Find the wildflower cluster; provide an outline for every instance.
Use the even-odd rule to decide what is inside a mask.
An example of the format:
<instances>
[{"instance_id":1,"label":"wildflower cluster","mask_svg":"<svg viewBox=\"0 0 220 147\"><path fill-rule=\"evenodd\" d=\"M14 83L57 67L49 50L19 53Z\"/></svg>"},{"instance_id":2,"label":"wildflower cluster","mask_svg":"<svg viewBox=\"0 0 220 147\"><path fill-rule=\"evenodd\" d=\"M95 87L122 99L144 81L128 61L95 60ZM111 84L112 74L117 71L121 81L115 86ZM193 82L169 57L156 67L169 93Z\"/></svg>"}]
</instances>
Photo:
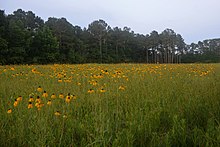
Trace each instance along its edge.
<instances>
[{"instance_id":1,"label":"wildflower cluster","mask_svg":"<svg viewBox=\"0 0 220 147\"><path fill-rule=\"evenodd\" d=\"M59 93L59 95L57 95L54 93L50 94L40 86L36 89L36 92L31 94L29 94L31 95L27 98L20 96L19 96L15 99L13 103L13 107L9 108L8 107L7 113L10 114L14 111L12 110L15 109L20 105L24 106L25 105L28 110L33 109L39 111L44 107L48 107L44 109L46 109L49 108L57 99L61 100L58 102L61 104L69 104L72 102L70 101L76 100L77 96L69 93L65 96L63 93ZM59 116L61 115L61 111L58 110L54 112L54 115ZM62 117L66 118L67 117L66 113L65 115L63 114L64 116Z\"/></svg>"}]
</instances>

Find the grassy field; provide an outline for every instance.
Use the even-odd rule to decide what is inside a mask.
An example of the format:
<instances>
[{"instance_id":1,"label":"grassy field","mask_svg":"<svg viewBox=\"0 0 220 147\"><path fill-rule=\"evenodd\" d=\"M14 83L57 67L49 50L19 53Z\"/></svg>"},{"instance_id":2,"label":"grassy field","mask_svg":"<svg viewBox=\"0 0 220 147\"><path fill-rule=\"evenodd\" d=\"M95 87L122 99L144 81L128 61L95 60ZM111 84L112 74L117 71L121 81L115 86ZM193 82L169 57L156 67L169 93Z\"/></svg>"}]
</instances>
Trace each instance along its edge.
<instances>
[{"instance_id":1,"label":"grassy field","mask_svg":"<svg viewBox=\"0 0 220 147\"><path fill-rule=\"evenodd\" d=\"M82 65L32 65L0 66L0 146L84 146L149 146L220 146L220 64L180 64L176 65L156 64L152 65L148 64L84 64Z\"/></svg>"}]
</instances>

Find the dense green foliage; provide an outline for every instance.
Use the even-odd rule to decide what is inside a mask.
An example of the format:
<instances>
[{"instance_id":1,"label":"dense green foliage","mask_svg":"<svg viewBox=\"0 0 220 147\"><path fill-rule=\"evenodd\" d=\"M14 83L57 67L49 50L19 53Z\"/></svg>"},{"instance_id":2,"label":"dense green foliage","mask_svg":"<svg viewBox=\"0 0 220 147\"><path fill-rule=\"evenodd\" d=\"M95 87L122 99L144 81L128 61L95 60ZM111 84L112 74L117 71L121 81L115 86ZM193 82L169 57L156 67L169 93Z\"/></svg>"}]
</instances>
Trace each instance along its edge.
<instances>
[{"instance_id":1,"label":"dense green foliage","mask_svg":"<svg viewBox=\"0 0 220 147\"><path fill-rule=\"evenodd\" d=\"M161 63L199 62L219 62L220 40L208 40L187 46L184 41L181 35L176 33L171 29L167 29L160 33L154 30L149 34L146 35L134 33L129 27L120 28L116 27L112 28L103 20L97 20L88 25L88 28L83 29L79 26L74 26L64 18L55 18L51 17L45 22L31 11L26 12L20 9L7 16L1 9L0 11L0 64L31 64L36 63L40 64L57 63L118 63L122 62ZM213 60L212 56L203 55L207 53L207 49L211 54L217 57ZM202 58L196 56L202 54L203 54Z\"/></svg>"},{"instance_id":2,"label":"dense green foliage","mask_svg":"<svg viewBox=\"0 0 220 147\"><path fill-rule=\"evenodd\" d=\"M220 62L220 39L211 39L207 40L202 41L204 42L199 41L198 44L192 43L192 44L187 46L188 51L187 54L183 55L183 62L189 63L190 62L199 62L208 63L213 62L215 63Z\"/></svg>"},{"instance_id":3,"label":"dense green foliage","mask_svg":"<svg viewBox=\"0 0 220 147\"><path fill-rule=\"evenodd\" d=\"M147 146L158 147L193 147L220 147L220 64L79 64L69 65L65 64L59 65L32 65L0 66L0 146L4 147L17 146L79 146L128 147L132 146L143 147ZM64 94L63 98L59 97L60 93ZM45 90L48 96L43 96ZM68 101L68 93L70 93L70 98ZM40 91L37 86L41 86ZM36 99L39 95L40 99Z\"/></svg>"}]
</instances>

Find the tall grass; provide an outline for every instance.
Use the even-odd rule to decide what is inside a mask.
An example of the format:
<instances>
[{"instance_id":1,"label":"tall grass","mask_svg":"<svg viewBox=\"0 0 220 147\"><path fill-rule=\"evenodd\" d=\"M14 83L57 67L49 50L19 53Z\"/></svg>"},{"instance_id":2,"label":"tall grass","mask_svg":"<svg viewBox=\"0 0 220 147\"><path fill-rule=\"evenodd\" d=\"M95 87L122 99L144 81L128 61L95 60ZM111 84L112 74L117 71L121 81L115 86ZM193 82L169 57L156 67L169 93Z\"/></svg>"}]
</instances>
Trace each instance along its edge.
<instances>
[{"instance_id":1,"label":"tall grass","mask_svg":"<svg viewBox=\"0 0 220 147\"><path fill-rule=\"evenodd\" d=\"M102 65L98 64L86 64L82 65L40 65L0 66L0 146L220 146L220 64L192 64L170 65L163 64L159 65L131 64ZM40 96L42 106L39 109L35 106L36 102L32 102L33 108L28 109L28 102L31 95L36 100L37 96ZM40 85L49 95L46 99L42 97L42 92L36 91ZM14 103L18 96L22 96L22 99L15 108ZM66 102L66 97L68 93L71 98L70 102ZM64 93L65 98L58 98L59 93ZM57 98L50 98L53 92ZM51 105L47 105L48 100L51 100ZM13 112L7 113L9 108Z\"/></svg>"}]
</instances>

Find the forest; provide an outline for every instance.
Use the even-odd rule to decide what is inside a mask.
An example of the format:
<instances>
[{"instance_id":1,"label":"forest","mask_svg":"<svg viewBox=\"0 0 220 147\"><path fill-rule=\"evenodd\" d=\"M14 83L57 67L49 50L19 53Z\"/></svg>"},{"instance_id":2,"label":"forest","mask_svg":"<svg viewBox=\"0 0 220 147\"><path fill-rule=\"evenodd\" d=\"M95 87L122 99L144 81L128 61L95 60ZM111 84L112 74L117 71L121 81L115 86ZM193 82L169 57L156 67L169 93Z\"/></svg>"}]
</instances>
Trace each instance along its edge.
<instances>
[{"instance_id":1,"label":"forest","mask_svg":"<svg viewBox=\"0 0 220 147\"><path fill-rule=\"evenodd\" d=\"M82 28L76 25L72 25L66 18L61 18L49 17L47 21L45 21L31 11L26 11L19 9L10 14L6 15L4 10L0 10L0 65L15 64L51 64L56 63L60 64L99 63L196 63L211 63L220 62L220 39L209 39L188 45L184 41L183 37L173 30L168 28L161 32L160 33L154 30L149 34L144 35L136 33L130 28L126 26L122 28L116 27L112 27L103 20L96 20L89 24L87 28Z\"/></svg>"}]
</instances>

